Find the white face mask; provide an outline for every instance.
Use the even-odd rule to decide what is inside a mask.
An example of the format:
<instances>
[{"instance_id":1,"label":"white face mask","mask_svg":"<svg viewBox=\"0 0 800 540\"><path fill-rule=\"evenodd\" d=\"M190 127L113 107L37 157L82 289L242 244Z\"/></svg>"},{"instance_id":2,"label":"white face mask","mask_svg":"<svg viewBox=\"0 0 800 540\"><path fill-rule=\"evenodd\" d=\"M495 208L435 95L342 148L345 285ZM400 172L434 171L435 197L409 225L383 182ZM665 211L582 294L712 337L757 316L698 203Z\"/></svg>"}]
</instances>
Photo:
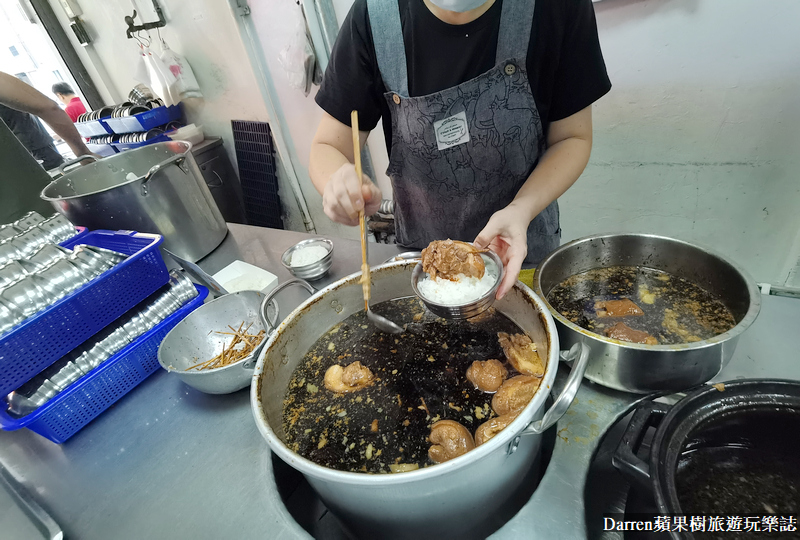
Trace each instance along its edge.
<instances>
[{"instance_id":1,"label":"white face mask","mask_svg":"<svg viewBox=\"0 0 800 540\"><path fill-rule=\"evenodd\" d=\"M461 13L475 9L486 3L487 0L430 0L430 2L441 9Z\"/></svg>"}]
</instances>

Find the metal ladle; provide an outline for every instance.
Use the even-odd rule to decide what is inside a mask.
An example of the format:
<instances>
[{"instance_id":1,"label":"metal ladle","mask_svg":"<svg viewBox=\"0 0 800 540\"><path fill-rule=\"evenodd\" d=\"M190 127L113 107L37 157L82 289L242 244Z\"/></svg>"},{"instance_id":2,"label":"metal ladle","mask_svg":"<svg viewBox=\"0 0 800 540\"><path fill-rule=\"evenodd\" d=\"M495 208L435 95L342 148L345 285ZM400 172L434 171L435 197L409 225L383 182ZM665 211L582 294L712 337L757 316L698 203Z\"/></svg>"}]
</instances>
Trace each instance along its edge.
<instances>
[{"instance_id":1,"label":"metal ladle","mask_svg":"<svg viewBox=\"0 0 800 540\"><path fill-rule=\"evenodd\" d=\"M365 308L368 319L380 330L387 333L399 334L405 331L402 327L382 316L377 314L370 309L369 304L369 298L365 296ZM365 254L366 252L366 244L367 244L365 236L362 236L362 241L365 248ZM369 273L367 273L367 279L369 279Z\"/></svg>"},{"instance_id":2,"label":"metal ladle","mask_svg":"<svg viewBox=\"0 0 800 540\"><path fill-rule=\"evenodd\" d=\"M404 332L404 329L395 323L382 316L375 313L371 310L369 305L370 291L370 270L367 255L367 235L364 210L359 210L362 254L362 284L363 288L365 309L368 319L380 330L387 333L398 334ZM361 160L357 110L351 111L351 121L354 152L354 157L356 173L359 180L363 182Z\"/></svg>"}]
</instances>

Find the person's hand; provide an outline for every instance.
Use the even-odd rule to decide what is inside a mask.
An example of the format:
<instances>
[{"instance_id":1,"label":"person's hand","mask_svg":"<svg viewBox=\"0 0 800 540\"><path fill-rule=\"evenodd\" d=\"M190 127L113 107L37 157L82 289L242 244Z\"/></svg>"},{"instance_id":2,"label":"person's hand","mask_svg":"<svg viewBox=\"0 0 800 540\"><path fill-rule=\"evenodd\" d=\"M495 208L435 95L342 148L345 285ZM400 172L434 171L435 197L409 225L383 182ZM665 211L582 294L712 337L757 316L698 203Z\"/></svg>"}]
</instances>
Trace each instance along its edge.
<instances>
[{"instance_id":1,"label":"person's hand","mask_svg":"<svg viewBox=\"0 0 800 540\"><path fill-rule=\"evenodd\" d=\"M331 177L325 186L323 194L323 208L327 216L333 221L352 226L359 225L358 214L360 210L364 209L366 215L372 215L379 209L382 196L380 189L365 175L363 175L363 183L358 179L354 165L348 163L339 168Z\"/></svg>"},{"instance_id":2,"label":"person's hand","mask_svg":"<svg viewBox=\"0 0 800 540\"><path fill-rule=\"evenodd\" d=\"M496 299L501 299L512 288L518 277L524 260L527 254L527 229L530 222L526 211L512 204L494 213L486 225L473 242L476 247L483 249L487 247L498 254L505 268L505 274L496 294Z\"/></svg>"},{"instance_id":3,"label":"person's hand","mask_svg":"<svg viewBox=\"0 0 800 540\"><path fill-rule=\"evenodd\" d=\"M104 158L98 154L91 152L87 155L89 155L95 158L95 160L100 160ZM81 161L81 165L86 165L90 164L94 162L93 160L85 159Z\"/></svg>"}]
</instances>

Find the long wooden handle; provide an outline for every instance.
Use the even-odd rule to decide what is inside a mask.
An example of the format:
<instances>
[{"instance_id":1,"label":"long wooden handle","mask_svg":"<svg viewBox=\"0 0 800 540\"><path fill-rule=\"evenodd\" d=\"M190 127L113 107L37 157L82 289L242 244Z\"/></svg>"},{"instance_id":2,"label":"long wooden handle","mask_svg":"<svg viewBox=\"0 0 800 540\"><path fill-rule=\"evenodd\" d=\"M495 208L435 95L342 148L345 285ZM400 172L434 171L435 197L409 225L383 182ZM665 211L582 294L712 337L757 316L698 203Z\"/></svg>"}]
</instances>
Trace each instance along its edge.
<instances>
[{"instance_id":1,"label":"long wooden handle","mask_svg":"<svg viewBox=\"0 0 800 540\"><path fill-rule=\"evenodd\" d=\"M365 310L368 310L368 303L370 296L370 271L367 259L367 234L365 216L363 208L359 212L360 234L361 238L362 266L361 265L362 274L361 281L365 306ZM351 121L354 152L354 161L357 177L363 184L363 179L361 162L360 143L357 110L351 111Z\"/></svg>"}]
</instances>

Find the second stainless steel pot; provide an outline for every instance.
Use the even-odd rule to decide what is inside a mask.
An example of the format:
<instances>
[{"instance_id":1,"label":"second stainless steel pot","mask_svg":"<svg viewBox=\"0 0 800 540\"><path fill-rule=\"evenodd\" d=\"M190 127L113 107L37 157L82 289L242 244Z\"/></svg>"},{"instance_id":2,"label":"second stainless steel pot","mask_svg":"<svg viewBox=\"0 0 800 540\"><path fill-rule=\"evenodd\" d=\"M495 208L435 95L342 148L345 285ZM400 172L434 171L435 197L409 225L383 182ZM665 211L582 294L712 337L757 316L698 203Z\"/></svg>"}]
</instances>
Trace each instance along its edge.
<instances>
[{"instance_id":1,"label":"second stainless steel pot","mask_svg":"<svg viewBox=\"0 0 800 540\"><path fill-rule=\"evenodd\" d=\"M608 234L587 237L567 243L547 256L536 271L535 291L546 303L556 322L562 347L567 348L576 343L583 343L591 348L591 359L585 376L598 384L619 390L637 393L684 390L712 379L730 360L740 335L754 322L760 309L760 293L754 280L741 268L713 251L680 240L648 234ZM695 283L719 298L731 312L737 324L729 331L706 340L678 345L650 345L621 342L584 329L557 312L547 300L547 296L554 287L569 277L593 269L614 266L641 266L664 271Z\"/></svg>"},{"instance_id":2,"label":"second stainless steel pot","mask_svg":"<svg viewBox=\"0 0 800 540\"><path fill-rule=\"evenodd\" d=\"M492 518L510 505L525 503L514 496L524 485L532 465L539 453L542 433L565 413L577 392L588 357L580 343L563 356L576 360L569 381L550 409L545 410L545 404L559 364L559 343L553 320L542 301L521 283L493 306L510 318L531 337L546 364L546 371L540 389L516 419L492 439L464 455L441 464L405 473L387 474L368 474L335 470L317 464L292 451L284 442L282 415L284 398L293 372L311 346L332 327L354 313L363 310L363 296L359 272L336 282L318 292L287 316L265 345L257 364L251 389L251 402L257 426L271 448L281 459L304 475L331 511L339 517L355 535L365 538L484 538L492 532ZM403 261L374 268L371 274L373 301L377 302L413 296L410 277L417 261ZM264 300L265 305L284 284Z\"/></svg>"},{"instance_id":3,"label":"second stainless steel pot","mask_svg":"<svg viewBox=\"0 0 800 540\"><path fill-rule=\"evenodd\" d=\"M68 172L52 182L42 191L41 198L49 202L73 223L91 229L131 230L159 234L164 237L164 247L182 258L195 262L209 253L221 243L227 233L227 226L191 154L191 144L183 141L171 141L142 147L111 156Z\"/></svg>"}]
</instances>

